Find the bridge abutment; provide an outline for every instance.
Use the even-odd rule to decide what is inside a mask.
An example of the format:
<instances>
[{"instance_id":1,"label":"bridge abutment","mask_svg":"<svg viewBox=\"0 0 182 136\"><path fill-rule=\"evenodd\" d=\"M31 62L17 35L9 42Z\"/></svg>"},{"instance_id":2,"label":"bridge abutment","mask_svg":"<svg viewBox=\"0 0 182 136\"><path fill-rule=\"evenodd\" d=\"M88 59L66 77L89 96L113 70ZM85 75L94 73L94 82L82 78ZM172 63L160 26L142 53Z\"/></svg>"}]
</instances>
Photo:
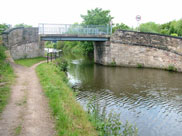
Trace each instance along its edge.
<instances>
[{"instance_id":1,"label":"bridge abutment","mask_svg":"<svg viewBox=\"0 0 182 136\"><path fill-rule=\"evenodd\" d=\"M94 47L95 62L100 64L107 65L117 66L136 67L146 67L150 68L169 69L169 67L173 68L180 72L182 72L182 38L178 37L167 36L158 34L129 31L125 31L119 30L121 31L116 31L111 37L109 42L103 43L95 42ZM110 43L108 44L105 43Z\"/></svg>"},{"instance_id":2,"label":"bridge abutment","mask_svg":"<svg viewBox=\"0 0 182 136\"><path fill-rule=\"evenodd\" d=\"M110 61L111 57L109 56L111 56L110 52L111 54L110 50L111 52L110 45L110 41L106 41L104 42L94 42L94 62L100 64L107 65Z\"/></svg>"},{"instance_id":3,"label":"bridge abutment","mask_svg":"<svg viewBox=\"0 0 182 136\"><path fill-rule=\"evenodd\" d=\"M40 44L38 43L42 43L39 41L38 28L26 28L20 27L22 28L14 28L9 30L4 33L3 34L3 42L6 47L10 50L11 55L13 59L29 58L40 57L38 56L43 56L44 50L43 46Z\"/></svg>"}]
</instances>

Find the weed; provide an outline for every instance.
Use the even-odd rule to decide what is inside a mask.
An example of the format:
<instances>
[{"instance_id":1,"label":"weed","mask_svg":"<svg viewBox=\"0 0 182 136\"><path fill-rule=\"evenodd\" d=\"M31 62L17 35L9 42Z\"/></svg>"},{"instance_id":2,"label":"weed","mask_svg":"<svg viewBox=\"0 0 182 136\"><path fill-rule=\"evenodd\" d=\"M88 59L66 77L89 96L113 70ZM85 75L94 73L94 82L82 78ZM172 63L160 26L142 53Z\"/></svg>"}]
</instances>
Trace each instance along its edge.
<instances>
[{"instance_id":1,"label":"weed","mask_svg":"<svg viewBox=\"0 0 182 136\"><path fill-rule=\"evenodd\" d=\"M175 66L171 65L169 65L167 70L170 71L177 71L177 67L176 69Z\"/></svg>"},{"instance_id":2,"label":"weed","mask_svg":"<svg viewBox=\"0 0 182 136\"><path fill-rule=\"evenodd\" d=\"M137 68L144 68L144 65L139 63L137 64Z\"/></svg>"},{"instance_id":3,"label":"weed","mask_svg":"<svg viewBox=\"0 0 182 136\"><path fill-rule=\"evenodd\" d=\"M92 98L91 98L87 105L87 109L90 116L90 120L94 126L95 126L97 131L98 131L100 136L115 136L122 135L126 136L130 135L132 136L136 136L138 132L137 128L132 126L132 125L127 122L124 124L123 125L121 121L120 123L120 114L110 113L106 117L105 108L103 108L101 112L100 108L101 110L101 107L97 101L95 96Z\"/></svg>"},{"instance_id":4,"label":"weed","mask_svg":"<svg viewBox=\"0 0 182 136\"><path fill-rule=\"evenodd\" d=\"M108 65L112 66L116 66L116 62L114 61L113 61Z\"/></svg>"},{"instance_id":5,"label":"weed","mask_svg":"<svg viewBox=\"0 0 182 136\"><path fill-rule=\"evenodd\" d=\"M12 68L9 63L5 60L6 58L5 49L4 47L0 45L0 112L1 114L4 108L7 103L8 97L9 99L10 91L10 85L13 83L14 79L15 76Z\"/></svg>"},{"instance_id":6,"label":"weed","mask_svg":"<svg viewBox=\"0 0 182 136\"><path fill-rule=\"evenodd\" d=\"M20 135L22 128L22 126L20 124L19 126L15 128L15 134L16 136Z\"/></svg>"},{"instance_id":7,"label":"weed","mask_svg":"<svg viewBox=\"0 0 182 136\"><path fill-rule=\"evenodd\" d=\"M55 61L56 66L58 66L61 71L66 72L68 67L68 63L64 58L60 58Z\"/></svg>"}]
</instances>

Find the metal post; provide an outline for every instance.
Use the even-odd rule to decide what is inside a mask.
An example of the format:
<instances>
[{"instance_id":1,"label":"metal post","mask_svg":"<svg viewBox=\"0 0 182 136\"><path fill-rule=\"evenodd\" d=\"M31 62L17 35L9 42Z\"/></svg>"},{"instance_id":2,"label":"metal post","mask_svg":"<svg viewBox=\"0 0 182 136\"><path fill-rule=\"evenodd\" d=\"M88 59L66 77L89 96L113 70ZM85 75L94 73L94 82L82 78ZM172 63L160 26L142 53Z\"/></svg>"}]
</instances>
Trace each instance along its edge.
<instances>
[{"instance_id":1,"label":"metal post","mask_svg":"<svg viewBox=\"0 0 182 136\"><path fill-rule=\"evenodd\" d=\"M61 51L59 51L59 58L61 55Z\"/></svg>"},{"instance_id":2,"label":"metal post","mask_svg":"<svg viewBox=\"0 0 182 136\"><path fill-rule=\"evenodd\" d=\"M52 61L52 51L51 53L51 63Z\"/></svg>"},{"instance_id":3,"label":"metal post","mask_svg":"<svg viewBox=\"0 0 182 136\"><path fill-rule=\"evenodd\" d=\"M109 34L109 25L107 23L107 34Z\"/></svg>"},{"instance_id":4,"label":"metal post","mask_svg":"<svg viewBox=\"0 0 182 136\"><path fill-rule=\"evenodd\" d=\"M47 64L49 61L49 53L47 51Z\"/></svg>"},{"instance_id":5,"label":"metal post","mask_svg":"<svg viewBox=\"0 0 182 136\"><path fill-rule=\"evenodd\" d=\"M110 33L112 36L112 20L110 23Z\"/></svg>"},{"instance_id":6,"label":"metal post","mask_svg":"<svg viewBox=\"0 0 182 136\"><path fill-rule=\"evenodd\" d=\"M55 55L54 53L55 56L55 60L56 58L57 52L55 50Z\"/></svg>"},{"instance_id":7,"label":"metal post","mask_svg":"<svg viewBox=\"0 0 182 136\"><path fill-rule=\"evenodd\" d=\"M88 24L87 26L87 36L88 34Z\"/></svg>"}]
</instances>

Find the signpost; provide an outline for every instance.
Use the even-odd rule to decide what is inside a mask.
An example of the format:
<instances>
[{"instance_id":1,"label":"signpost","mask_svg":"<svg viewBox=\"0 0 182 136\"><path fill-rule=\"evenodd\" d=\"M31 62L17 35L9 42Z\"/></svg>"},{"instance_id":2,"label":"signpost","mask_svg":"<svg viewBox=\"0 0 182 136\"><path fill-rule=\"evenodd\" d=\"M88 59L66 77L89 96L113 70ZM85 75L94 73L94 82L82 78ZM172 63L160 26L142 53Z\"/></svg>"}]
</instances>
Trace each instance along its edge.
<instances>
[{"instance_id":1,"label":"signpost","mask_svg":"<svg viewBox=\"0 0 182 136\"><path fill-rule=\"evenodd\" d=\"M141 16L139 15L136 16L137 24L137 31L139 31L139 21L141 20Z\"/></svg>"}]
</instances>

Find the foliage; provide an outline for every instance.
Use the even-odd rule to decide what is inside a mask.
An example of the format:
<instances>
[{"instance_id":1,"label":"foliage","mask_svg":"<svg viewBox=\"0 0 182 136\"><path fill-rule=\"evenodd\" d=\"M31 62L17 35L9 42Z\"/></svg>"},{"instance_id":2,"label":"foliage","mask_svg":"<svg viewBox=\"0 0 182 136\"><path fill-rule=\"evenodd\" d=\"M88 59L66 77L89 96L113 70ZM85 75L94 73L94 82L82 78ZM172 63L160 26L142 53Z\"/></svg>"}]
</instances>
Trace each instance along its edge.
<instances>
[{"instance_id":1,"label":"foliage","mask_svg":"<svg viewBox=\"0 0 182 136\"><path fill-rule=\"evenodd\" d=\"M15 76L14 75L13 69L12 68L9 63L5 60L6 58L5 52L5 48L1 45L0 46L0 112L1 114L4 108L7 103L8 99L10 95L10 86L12 83Z\"/></svg>"},{"instance_id":2,"label":"foliage","mask_svg":"<svg viewBox=\"0 0 182 136\"><path fill-rule=\"evenodd\" d=\"M169 65L167 70L170 71L177 71L177 67L176 69L175 66L171 65Z\"/></svg>"},{"instance_id":3,"label":"foliage","mask_svg":"<svg viewBox=\"0 0 182 136\"><path fill-rule=\"evenodd\" d=\"M161 33L163 34L170 35L176 33L178 36L182 36L182 19L181 19L177 21L175 20L171 21L167 23L162 24L161 27Z\"/></svg>"},{"instance_id":4,"label":"foliage","mask_svg":"<svg viewBox=\"0 0 182 136\"><path fill-rule=\"evenodd\" d=\"M142 32L147 32L158 33L167 35L176 36L182 36L182 19L181 19L177 21L175 20L171 21L167 23L161 24L162 25L158 24L154 23L155 22L150 22L144 23L139 26L139 30Z\"/></svg>"},{"instance_id":5,"label":"foliage","mask_svg":"<svg viewBox=\"0 0 182 136\"><path fill-rule=\"evenodd\" d=\"M172 33L171 36L173 36L177 37L179 35L175 33Z\"/></svg>"},{"instance_id":6,"label":"foliage","mask_svg":"<svg viewBox=\"0 0 182 136\"><path fill-rule=\"evenodd\" d=\"M56 44L50 41L46 41L45 44L45 48L54 48L55 47L54 44Z\"/></svg>"},{"instance_id":7,"label":"foliage","mask_svg":"<svg viewBox=\"0 0 182 136\"><path fill-rule=\"evenodd\" d=\"M20 65L30 67L35 64L45 60L47 59L43 57L35 57L37 58L33 58L21 59L15 60L15 63Z\"/></svg>"},{"instance_id":8,"label":"foliage","mask_svg":"<svg viewBox=\"0 0 182 136\"><path fill-rule=\"evenodd\" d=\"M112 67L116 66L116 62L114 61L112 61L109 66L114 66Z\"/></svg>"},{"instance_id":9,"label":"foliage","mask_svg":"<svg viewBox=\"0 0 182 136\"><path fill-rule=\"evenodd\" d=\"M9 25L5 24L0 24L0 34L2 34L2 32L3 32L9 28Z\"/></svg>"},{"instance_id":10,"label":"foliage","mask_svg":"<svg viewBox=\"0 0 182 136\"><path fill-rule=\"evenodd\" d=\"M100 111L101 107L97 101L96 96L95 96L91 98L87 105L87 109L90 116L90 120L95 127L97 131L98 131L100 136L120 136L118 135L127 136L137 136L138 131L136 127L134 127L130 124L127 121L124 125L120 120L120 114L113 114L112 112L107 115L109 116L106 116L105 110L107 109L103 108Z\"/></svg>"},{"instance_id":11,"label":"foliage","mask_svg":"<svg viewBox=\"0 0 182 136\"><path fill-rule=\"evenodd\" d=\"M125 24L123 23L118 24L118 22L112 29L113 34L116 30L131 30L131 28Z\"/></svg>"},{"instance_id":12,"label":"foliage","mask_svg":"<svg viewBox=\"0 0 182 136\"><path fill-rule=\"evenodd\" d=\"M6 56L5 52L5 48L1 45L0 46L0 60L3 61L5 60Z\"/></svg>"},{"instance_id":13,"label":"foliage","mask_svg":"<svg viewBox=\"0 0 182 136\"><path fill-rule=\"evenodd\" d=\"M143 68L145 66L142 64L138 63L137 66L137 68Z\"/></svg>"},{"instance_id":14,"label":"foliage","mask_svg":"<svg viewBox=\"0 0 182 136\"><path fill-rule=\"evenodd\" d=\"M72 90L71 89L67 84L65 81L67 81L67 76L66 78L65 72L60 71L59 69L50 63L49 64L43 63L45 64L40 64L36 69L36 71L39 77L40 81L41 84L45 93L49 100L49 104L52 111L52 113L55 119L56 127L59 136L96 136L97 134L91 124L88 120L88 116L79 104L77 103Z\"/></svg>"},{"instance_id":15,"label":"foliage","mask_svg":"<svg viewBox=\"0 0 182 136\"><path fill-rule=\"evenodd\" d=\"M22 24L17 24L13 27L23 27L28 28L33 26L30 25L26 25L28 24L20 23Z\"/></svg>"},{"instance_id":16,"label":"foliage","mask_svg":"<svg viewBox=\"0 0 182 136\"><path fill-rule=\"evenodd\" d=\"M110 14L110 10L103 10L100 8L94 8L96 9L89 10L87 11L87 15L81 15L81 16L83 20L83 24L90 25L106 25L110 23L113 18Z\"/></svg>"},{"instance_id":17,"label":"foliage","mask_svg":"<svg viewBox=\"0 0 182 136\"><path fill-rule=\"evenodd\" d=\"M146 22L148 23L144 23L139 26L139 30L142 32L149 32L156 33L160 33L160 25L153 22Z\"/></svg>"},{"instance_id":18,"label":"foliage","mask_svg":"<svg viewBox=\"0 0 182 136\"><path fill-rule=\"evenodd\" d=\"M64 41L57 41L56 46L57 49L62 49L64 46Z\"/></svg>"},{"instance_id":19,"label":"foliage","mask_svg":"<svg viewBox=\"0 0 182 136\"><path fill-rule=\"evenodd\" d=\"M68 52L68 51L72 53L85 55L92 54L93 54L93 48L94 50L93 43L94 42L82 41L58 41L57 43L53 43L49 41L45 42L45 47L47 48L51 48L62 49L63 51Z\"/></svg>"},{"instance_id":20,"label":"foliage","mask_svg":"<svg viewBox=\"0 0 182 136\"><path fill-rule=\"evenodd\" d=\"M55 61L55 65L58 66L59 69L64 72L67 72L68 64L68 63L64 58L60 58Z\"/></svg>"}]
</instances>

